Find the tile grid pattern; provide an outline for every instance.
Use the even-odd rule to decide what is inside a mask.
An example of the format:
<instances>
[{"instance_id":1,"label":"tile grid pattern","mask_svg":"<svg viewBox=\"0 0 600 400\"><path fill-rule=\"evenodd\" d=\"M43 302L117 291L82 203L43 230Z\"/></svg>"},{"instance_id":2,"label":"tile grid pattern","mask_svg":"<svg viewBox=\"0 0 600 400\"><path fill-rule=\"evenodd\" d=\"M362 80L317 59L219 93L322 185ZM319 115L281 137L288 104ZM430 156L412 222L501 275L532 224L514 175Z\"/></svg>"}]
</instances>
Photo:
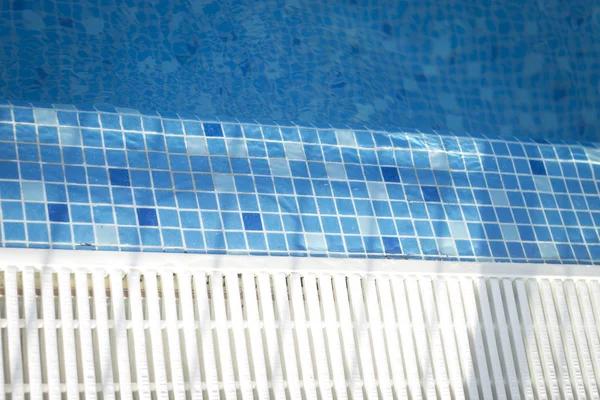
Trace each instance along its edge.
<instances>
[{"instance_id":1,"label":"tile grid pattern","mask_svg":"<svg viewBox=\"0 0 600 400\"><path fill-rule=\"evenodd\" d=\"M481 261L576 263L600 263L600 200L598 190L600 150L592 143L560 142L533 139L401 130L375 132L361 126L298 126L292 123L258 123L252 120L218 119L185 114L142 113L128 109L3 102L0 106L0 160L1 244L5 247L20 247L309 256L406 258Z\"/></svg>"},{"instance_id":2,"label":"tile grid pattern","mask_svg":"<svg viewBox=\"0 0 600 400\"><path fill-rule=\"evenodd\" d=\"M600 63L600 8L595 1L571 0L567 8L562 0L495 0L467 2L461 0L431 1L352 0L348 1L305 0L301 4L287 0L247 1L127 0L8 0L0 2L0 97L69 104L114 104L137 109L186 111L194 113L303 121L354 122L371 126L390 124L416 128L518 135L522 133L539 138L595 140L600 123Z\"/></svg>"}]
</instances>

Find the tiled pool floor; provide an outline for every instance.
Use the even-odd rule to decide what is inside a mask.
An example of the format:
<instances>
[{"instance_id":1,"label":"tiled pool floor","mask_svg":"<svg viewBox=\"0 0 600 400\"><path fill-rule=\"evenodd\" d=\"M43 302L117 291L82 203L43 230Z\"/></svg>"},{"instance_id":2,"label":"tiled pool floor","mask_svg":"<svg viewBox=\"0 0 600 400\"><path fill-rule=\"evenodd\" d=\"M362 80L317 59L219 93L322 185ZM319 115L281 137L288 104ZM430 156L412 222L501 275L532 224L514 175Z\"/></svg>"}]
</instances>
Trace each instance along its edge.
<instances>
[{"instance_id":1,"label":"tiled pool floor","mask_svg":"<svg viewBox=\"0 0 600 400\"><path fill-rule=\"evenodd\" d=\"M16 0L0 2L0 97L55 103L82 104L109 104L132 108L303 122L347 123L441 129L463 132L595 141L599 123L600 9L597 2L583 0L563 1L504 0L482 1L372 1L276 0L257 2L232 1L54 0Z\"/></svg>"}]
</instances>

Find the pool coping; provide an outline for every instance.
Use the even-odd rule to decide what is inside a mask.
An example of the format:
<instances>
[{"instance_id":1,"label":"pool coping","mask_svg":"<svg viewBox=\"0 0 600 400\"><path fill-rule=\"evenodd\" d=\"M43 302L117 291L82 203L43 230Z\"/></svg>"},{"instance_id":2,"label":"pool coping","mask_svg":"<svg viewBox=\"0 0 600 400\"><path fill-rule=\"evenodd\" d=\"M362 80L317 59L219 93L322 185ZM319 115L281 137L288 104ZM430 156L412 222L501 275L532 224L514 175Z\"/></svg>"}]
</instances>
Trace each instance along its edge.
<instances>
[{"instance_id":1,"label":"pool coping","mask_svg":"<svg viewBox=\"0 0 600 400\"><path fill-rule=\"evenodd\" d=\"M40 268L49 267L76 270L80 268L124 271L135 269L165 271L176 271L249 272L258 273L262 272L292 274L296 272L308 273L358 275L396 275L478 277L517 278L534 277L538 279L548 278L577 279L596 279L600 277L600 271L589 266L571 265L516 263L493 263L413 260L318 258L223 255L156 253L105 251L101 252L72 250L0 248L0 270L12 267L20 268L29 267Z\"/></svg>"}]
</instances>

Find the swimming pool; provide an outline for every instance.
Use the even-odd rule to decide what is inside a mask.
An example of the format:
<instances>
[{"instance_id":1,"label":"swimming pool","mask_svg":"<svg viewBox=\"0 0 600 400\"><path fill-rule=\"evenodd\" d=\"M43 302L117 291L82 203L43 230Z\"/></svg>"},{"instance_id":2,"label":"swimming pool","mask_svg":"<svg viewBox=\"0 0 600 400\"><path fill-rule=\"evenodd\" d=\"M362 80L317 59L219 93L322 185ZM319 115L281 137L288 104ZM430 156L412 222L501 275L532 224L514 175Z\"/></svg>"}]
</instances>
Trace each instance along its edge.
<instances>
[{"instance_id":1,"label":"swimming pool","mask_svg":"<svg viewBox=\"0 0 600 400\"><path fill-rule=\"evenodd\" d=\"M261 2L225 1L198 1L88 0L82 1L18 0L0 2L0 95L8 99L73 104L110 104L121 107L309 123L350 123L372 127L390 126L478 133L592 141L597 138L599 103L600 37L600 6L584 0L570 1L566 9L563 1L444 1L372 1L273 0Z\"/></svg>"},{"instance_id":2,"label":"swimming pool","mask_svg":"<svg viewBox=\"0 0 600 400\"><path fill-rule=\"evenodd\" d=\"M595 143L598 79L598 10L581 2L562 12L560 2L493 3L404 3L377 1L367 3L267 2L250 5L225 2L37 2L22 0L2 4L1 32L0 109L0 246L7 247L287 256L393 258L482 262L600 264L600 145Z\"/></svg>"},{"instance_id":3,"label":"swimming pool","mask_svg":"<svg viewBox=\"0 0 600 400\"><path fill-rule=\"evenodd\" d=\"M0 349L0 390L18 398L98 397L145 398L332 398L461 398L598 397L600 281L600 143L597 139L600 30L600 8L582 0L471 1L301 0L253 2L173 0L0 0Z\"/></svg>"}]
</instances>

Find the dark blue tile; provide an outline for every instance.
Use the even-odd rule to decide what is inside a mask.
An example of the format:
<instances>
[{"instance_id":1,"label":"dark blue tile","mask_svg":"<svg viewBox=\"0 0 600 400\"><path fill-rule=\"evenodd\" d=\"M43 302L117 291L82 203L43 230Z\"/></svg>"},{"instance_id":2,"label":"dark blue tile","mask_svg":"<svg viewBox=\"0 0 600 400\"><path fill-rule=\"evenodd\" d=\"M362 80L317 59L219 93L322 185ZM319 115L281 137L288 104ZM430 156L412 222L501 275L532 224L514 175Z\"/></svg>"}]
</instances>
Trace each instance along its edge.
<instances>
[{"instance_id":1,"label":"dark blue tile","mask_svg":"<svg viewBox=\"0 0 600 400\"><path fill-rule=\"evenodd\" d=\"M429 186L422 186L421 189L422 189L423 197L426 202L441 202L440 197L438 192L437 187Z\"/></svg>"},{"instance_id":2,"label":"dark blue tile","mask_svg":"<svg viewBox=\"0 0 600 400\"><path fill-rule=\"evenodd\" d=\"M136 210L138 218L138 222L140 226L158 226L158 220L156 210L153 208L137 208Z\"/></svg>"},{"instance_id":3,"label":"dark blue tile","mask_svg":"<svg viewBox=\"0 0 600 400\"><path fill-rule=\"evenodd\" d=\"M398 169L393 167L381 167L381 172L385 181L388 182L394 182L399 183L400 181L400 177L398 171Z\"/></svg>"},{"instance_id":4,"label":"dark blue tile","mask_svg":"<svg viewBox=\"0 0 600 400\"><path fill-rule=\"evenodd\" d=\"M110 168L109 170L110 180L111 184L117 186L131 186L129 175L129 171L126 169L120 169Z\"/></svg>"},{"instance_id":5,"label":"dark blue tile","mask_svg":"<svg viewBox=\"0 0 600 400\"><path fill-rule=\"evenodd\" d=\"M204 128L204 132L207 137L223 137L223 131L221 125L222 124L208 123L204 123L203 126Z\"/></svg>"},{"instance_id":6,"label":"dark blue tile","mask_svg":"<svg viewBox=\"0 0 600 400\"><path fill-rule=\"evenodd\" d=\"M70 218L69 217L69 213L67 204L60 204L48 204L48 216L50 221L55 222L69 222Z\"/></svg>"},{"instance_id":7,"label":"dark blue tile","mask_svg":"<svg viewBox=\"0 0 600 400\"><path fill-rule=\"evenodd\" d=\"M547 174L543 161L537 160L529 160L529 165L530 163L531 170L534 175L547 175Z\"/></svg>"}]
</instances>

